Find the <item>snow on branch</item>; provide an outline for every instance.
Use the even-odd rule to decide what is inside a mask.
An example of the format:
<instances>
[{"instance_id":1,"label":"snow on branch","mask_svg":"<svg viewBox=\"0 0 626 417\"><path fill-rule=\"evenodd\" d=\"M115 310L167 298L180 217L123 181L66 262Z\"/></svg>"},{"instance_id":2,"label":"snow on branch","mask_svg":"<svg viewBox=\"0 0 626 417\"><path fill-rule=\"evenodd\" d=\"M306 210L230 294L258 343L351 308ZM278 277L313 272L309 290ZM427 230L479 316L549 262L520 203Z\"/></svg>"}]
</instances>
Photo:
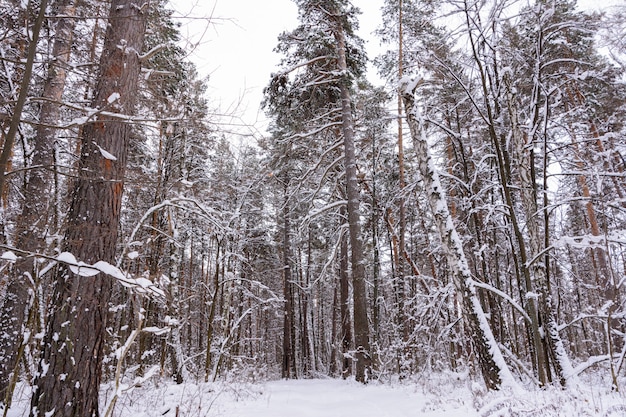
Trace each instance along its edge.
<instances>
[{"instance_id":1,"label":"snow on branch","mask_svg":"<svg viewBox=\"0 0 626 417\"><path fill-rule=\"evenodd\" d=\"M103 158L114 161L117 161L117 157L116 157L106 150L104 149L96 143L94 141L93 143L99 150Z\"/></svg>"},{"instance_id":2,"label":"snow on branch","mask_svg":"<svg viewBox=\"0 0 626 417\"><path fill-rule=\"evenodd\" d=\"M313 218L325 212L333 209L339 207L347 205L347 200L339 200L334 202L333 202L315 210L313 210L304 218L303 223L307 223Z\"/></svg>"},{"instance_id":3,"label":"snow on branch","mask_svg":"<svg viewBox=\"0 0 626 417\"><path fill-rule=\"evenodd\" d=\"M5 260L11 262L15 262L18 258L16 254L12 251L6 251L1 254L0 259Z\"/></svg>"},{"instance_id":4,"label":"snow on branch","mask_svg":"<svg viewBox=\"0 0 626 417\"><path fill-rule=\"evenodd\" d=\"M81 126L95 120L97 116L101 115L116 121L130 123L162 122L169 121L173 122L180 121L181 117L165 118L150 118L134 116L121 113L106 111L107 106L99 109L83 106L63 101L54 100L44 97L33 97L28 100L33 103L46 102L62 106L67 108L85 113L85 115L71 120L63 124L55 125L44 125L58 129L70 129L77 126ZM36 125L40 125L40 121L35 121L23 120L24 123Z\"/></svg>"},{"instance_id":5,"label":"snow on branch","mask_svg":"<svg viewBox=\"0 0 626 417\"><path fill-rule=\"evenodd\" d=\"M324 171L318 180L318 185L316 189L303 201L312 202L321 191L325 184L326 179L336 166L342 162L344 158L344 154L342 154L333 161L326 165ZM298 178L298 185L294 191L299 191L304 184L304 181L309 174L308 172L302 177ZM339 178L343 177L343 173L339 174ZM319 163L321 164L321 160ZM317 168L318 166L314 167Z\"/></svg>"},{"instance_id":6,"label":"snow on branch","mask_svg":"<svg viewBox=\"0 0 626 417\"><path fill-rule=\"evenodd\" d=\"M119 268L104 261L99 261L93 264L88 264L77 260L73 254L69 252L62 252L55 260L67 264L72 272L82 277L90 277L102 273L111 276L120 282L124 286L131 289L139 294L144 294L154 296L159 299L165 299L165 292L159 288L151 281L145 278L132 278L129 274L124 272Z\"/></svg>"},{"instance_id":7,"label":"snow on branch","mask_svg":"<svg viewBox=\"0 0 626 417\"><path fill-rule=\"evenodd\" d=\"M301 67L307 66L321 60L332 59L334 58L329 55L322 55L324 56L319 56L311 59L294 65L280 72L273 75L273 79L277 79L285 76Z\"/></svg>"},{"instance_id":8,"label":"snow on branch","mask_svg":"<svg viewBox=\"0 0 626 417\"><path fill-rule=\"evenodd\" d=\"M320 133L329 128L336 126L341 126L343 122L339 121L335 121L337 122L331 122L321 126L313 130L303 133L299 133L291 135L285 139L301 139L316 135Z\"/></svg>"},{"instance_id":9,"label":"snow on branch","mask_svg":"<svg viewBox=\"0 0 626 417\"><path fill-rule=\"evenodd\" d=\"M341 139L331 146L324 151L317 160L317 162L311 167L301 176L298 178L298 182L303 183L306 178L318 169L325 157L327 155L339 148L343 146L343 140ZM340 158L343 159L343 156Z\"/></svg>"},{"instance_id":10,"label":"snow on branch","mask_svg":"<svg viewBox=\"0 0 626 417\"><path fill-rule=\"evenodd\" d=\"M201 203L194 199L181 197L162 201L161 203L155 205L147 210L138 222L128 238L121 255L118 260L117 264L117 268L120 267L125 255L139 230L142 226L150 217L154 213L166 207L172 207L179 208L183 210L193 211L197 214L206 219L211 223L219 230L226 231L226 226L215 216L212 210L206 207ZM182 205L184 204L189 204L189 206Z\"/></svg>"},{"instance_id":11,"label":"snow on branch","mask_svg":"<svg viewBox=\"0 0 626 417\"><path fill-rule=\"evenodd\" d=\"M165 293L151 281L145 278L134 278L128 273L123 271L119 268L104 261L99 261L93 264L89 264L78 260L71 252L62 252L57 257L22 250L4 245L0 245L0 248L7 250L2 255L2 259L11 262L16 261L19 257L16 253L23 257L32 257L51 260L51 264L45 267L40 276L57 263L62 263L68 266L73 273L82 277L91 277L101 273L111 276L118 281L124 286L134 291L138 294L151 296L157 299L165 299Z\"/></svg>"},{"instance_id":12,"label":"snow on branch","mask_svg":"<svg viewBox=\"0 0 626 417\"><path fill-rule=\"evenodd\" d=\"M522 306L520 305L506 293L490 285L480 281L472 280L474 286L483 289L487 290L499 296L510 303L512 307L514 307L529 323L532 321Z\"/></svg>"},{"instance_id":13,"label":"snow on branch","mask_svg":"<svg viewBox=\"0 0 626 417\"><path fill-rule=\"evenodd\" d=\"M166 44L161 44L154 47L150 50L145 53L146 54L139 55L139 60L142 62L146 61L159 52L170 47L170 43L164 43Z\"/></svg>"},{"instance_id":14,"label":"snow on branch","mask_svg":"<svg viewBox=\"0 0 626 417\"><path fill-rule=\"evenodd\" d=\"M597 247L605 248L609 243L618 244L626 244L626 235L621 231L616 231L603 236L595 236L590 234L575 236L563 236L555 240L552 245L546 248L527 263L531 265L538 260L548 252L554 249L561 249L566 247L570 247L580 249L585 249Z\"/></svg>"},{"instance_id":15,"label":"snow on branch","mask_svg":"<svg viewBox=\"0 0 626 417\"><path fill-rule=\"evenodd\" d=\"M570 322L562 324L558 326L558 331L562 331L573 325L578 322L583 320L590 319L598 320L604 323L610 317L606 314L580 314L570 321Z\"/></svg>"},{"instance_id":16,"label":"snow on branch","mask_svg":"<svg viewBox=\"0 0 626 417\"><path fill-rule=\"evenodd\" d=\"M608 355L601 355L597 356L593 356L588 359L584 362L576 366L573 370L574 375L570 375L572 376L579 375L594 365L606 361L613 359Z\"/></svg>"}]
</instances>

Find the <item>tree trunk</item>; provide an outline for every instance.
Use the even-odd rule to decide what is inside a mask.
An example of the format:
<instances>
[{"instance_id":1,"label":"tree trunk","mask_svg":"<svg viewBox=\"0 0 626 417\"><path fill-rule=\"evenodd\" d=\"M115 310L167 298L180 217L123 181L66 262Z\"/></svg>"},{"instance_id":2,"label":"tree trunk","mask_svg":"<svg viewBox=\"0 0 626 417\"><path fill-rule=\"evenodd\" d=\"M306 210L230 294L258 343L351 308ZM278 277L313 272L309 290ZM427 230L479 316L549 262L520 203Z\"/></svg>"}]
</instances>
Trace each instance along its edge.
<instances>
[{"instance_id":1,"label":"tree trunk","mask_svg":"<svg viewBox=\"0 0 626 417\"><path fill-rule=\"evenodd\" d=\"M169 272L169 283L167 304L168 314L172 321L170 324L171 330L168 336L167 351L171 361L171 370L173 379L178 385L191 379L185 364L182 341L182 330L183 323L181 311L181 305L184 298L181 293L182 259L183 255L179 246L186 247L186 242L174 242L173 240L168 243L169 249L169 264L168 268ZM169 225L168 230L169 236L177 236L180 234L176 230L176 225L173 219L173 214L168 212Z\"/></svg>"},{"instance_id":2,"label":"tree trunk","mask_svg":"<svg viewBox=\"0 0 626 417\"><path fill-rule=\"evenodd\" d=\"M402 86L407 119L417 155L420 172L429 198L429 202L439 234L453 277L455 288L462 300L462 309L464 318L470 330L470 338L479 363L486 386L490 389L498 389L503 385L514 386L516 383L505 362L479 300L461 242L453 222L439 177L432 160L423 128L423 122L413 96L415 84Z\"/></svg>"},{"instance_id":3,"label":"tree trunk","mask_svg":"<svg viewBox=\"0 0 626 417\"><path fill-rule=\"evenodd\" d=\"M216 253L213 294L212 296L211 305L207 321L207 338L206 345L205 368L205 377L204 381L208 383L210 373L212 370L212 361L211 346L213 341L215 330L214 320L217 308L219 290L221 285L219 280L220 266L220 256L221 240L216 239Z\"/></svg>"},{"instance_id":4,"label":"tree trunk","mask_svg":"<svg viewBox=\"0 0 626 417\"><path fill-rule=\"evenodd\" d=\"M74 255L78 260L88 263L103 261L114 263L117 236L121 210L124 174L131 126L122 119L134 111L140 67L139 53L142 49L147 15L145 8L140 9L130 0L113 0L109 14L109 23L100 63L100 72L92 107L108 110L121 116L99 114L94 122L85 126L81 139L80 176L75 180L62 249ZM57 416L99 416L98 401L110 294L113 279L101 273L90 277L76 275L65 263L57 267L50 317L43 341L43 351L31 404L31 416L53 413Z\"/></svg>"},{"instance_id":5,"label":"tree trunk","mask_svg":"<svg viewBox=\"0 0 626 417\"><path fill-rule=\"evenodd\" d=\"M398 134L397 140L398 150L398 184L399 188L398 203L399 209L398 250L396 262L396 275L397 305L397 320L402 342L399 354L400 362L399 366L400 372L400 378L406 378L410 372L409 365L409 358L410 350L408 346L409 331L408 322L405 311L406 294L405 287L405 260L404 255L406 251L405 237L406 233L406 215L404 190L405 184L404 150L403 137L403 119L402 96L398 94L397 102L398 116L397 122ZM398 79L402 78L404 72L403 63L403 5L402 0L400 0L398 6L398 43Z\"/></svg>"},{"instance_id":6,"label":"tree trunk","mask_svg":"<svg viewBox=\"0 0 626 417\"><path fill-rule=\"evenodd\" d=\"M295 351L295 344L294 311L293 304L292 263L290 235L290 214L288 190L288 176L285 174L284 183L284 195L285 199L284 203L283 212L284 227L283 232L283 295L285 300L283 314L284 314L283 327L283 354L282 377L288 379L297 377Z\"/></svg>"},{"instance_id":7,"label":"tree trunk","mask_svg":"<svg viewBox=\"0 0 626 417\"><path fill-rule=\"evenodd\" d=\"M27 101L29 86L31 79L39 36L42 27L45 19L45 13L47 5L47 0L42 0L40 4L40 8L33 26L24 71L21 82L18 97L11 118L9 129L4 138L3 148L0 154L0 197L4 198L6 185L6 175L8 172L10 158L13 150L13 146L21 121L22 112ZM32 28L25 28L28 32Z\"/></svg>"},{"instance_id":8,"label":"tree trunk","mask_svg":"<svg viewBox=\"0 0 626 417\"><path fill-rule=\"evenodd\" d=\"M359 220L360 212L360 199L356 171L356 162L354 136L354 125L352 113L352 105L347 76L346 49L344 33L338 22L333 33L337 44L339 71L346 77L340 81L340 85L342 116L342 128L344 139L344 161L345 169L348 221L350 240L353 289L354 319L354 333L356 356L356 381L367 383L371 369L371 357L369 337L369 326L367 314L367 298L360 226Z\"/></svg>"},{"instance_id":9,"label":"tree trunk","mask_svg":"<svg viewBox=\"0 0 626 417\"><path fill-rule=\"evenodd\" d=\"M529 238L529 254L525 256L526 251L521 251L524 273L531 276L536 287L539 292L538 299L528 298L528 304L537 304L536 309L538 316L538 322L544 330L541 339L544 346L535 346L538 348L537 357L543 357L543 361L537 360L538 374L540 382L544 384L549 381L550 372L549 365L551 360L560 382L563 386L567 378L574 374L572 367L558 332L558 328L553 310L546 263L541 258L529 265L528 261L543 252L544 248L545 235L548 225L543 223L544 215L539 215L539 207L537 199L535 164L532 148L527 142L528 138L522 133L509 80L505 77L505 90L507 94L508 111L511 125L511 141L516 154L513 159L517 167L521 192L521 199L526 221L526 228ZM547 348L549 355L539 352L540 347ZM534 94L538 95L539 86L536 86ZM539 98L535 97L534 103L539 103ZM520 246L525 244L520 237ZM510 210L515 210L511 203ZM532 290L527 287L527 293ZM546 190L541 192L545 196ZM510 164L510 160L505 163Z\"/></svg>"},{"instance_id":10,"label":"tree trunk","mask_svg":"<svg viewBox=\"0 0 626 417\"><path fill-rule=\"evenodd\" d=\"M46 238L57 230L50 231L51 208L56 202L50 198L51 175L49 169L54 163L54 150L55 130L53 126L57 124L60 114L60 106L57 102L61 100L65 85L75 19L71 18L75 13L74 0L65 0L58 3L56 14L70 17L59 19L57 24L51 62L49 63L48 74L43 90L43 97L50 100L43 103L40 112L40 118L34 141L29 177L22 192L23 196L22 212L16 221L16 230L15 245L18 249L38 254L43 248ZM21 336L24 332L30 305L29 299L34 295L34 286L38 281L35 261L33 257L27 256L17 261L6 292L5 300L0 309L0 334L14 335L8 338L0 338L0 399L5 399L8 407L12 393L12 388L9 383L9 375L17 370L20 347L28 341Z\"/></svg>"},{"instance_id":11,"label":"tree trunk","mask_svg":"<svg viewBox=\"0 0 626 417\"><path fill-rule=\"evenodd\" d=\"M343 355L342 364L342 378L347 378L352 372L352 361L349 354L352 343L352 321L350 316L349 295L348 257L348 240L346 234L342 232L340 246L340 269L339 273L340 279L340 309L341 331L341 351ZM345 209L342 208L343 215L345 216Z\"/></svg>"}]
</instances>

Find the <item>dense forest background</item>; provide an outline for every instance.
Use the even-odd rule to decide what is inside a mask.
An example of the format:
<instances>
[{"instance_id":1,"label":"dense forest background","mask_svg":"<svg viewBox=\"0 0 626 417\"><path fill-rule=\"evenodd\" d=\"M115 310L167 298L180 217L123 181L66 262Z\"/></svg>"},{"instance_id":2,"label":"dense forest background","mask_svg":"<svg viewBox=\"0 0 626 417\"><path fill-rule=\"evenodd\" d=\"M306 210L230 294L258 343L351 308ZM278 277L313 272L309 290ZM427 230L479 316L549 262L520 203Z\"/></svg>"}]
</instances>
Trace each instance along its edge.
<instances>
[{"instance_id":1,"label":"dense forest background","mask_svg":"<svg viewBox=\"0 0 626 417\"><path fill-rule=\"evenodd\" d=\"M380 37L389 52L372 59L386 85L376 86L366 79L368 56L356 33L359 12L349 0L296 0L300 25L279 36L275 50L284 58L266 86L263 105L272 122L268 134L246 141L218 123L206 97L206 85L181 47L179 26L166 1L0 0L0 249L0 409L7 413L17 381L33 384L31 415L97 416L99 384L132 374L137 384L157 375L179 383L189 380L353 377L358 381L400 379L448 370L471 373L488 387L570 385L589 368L602 372L615 390L623 389L626 375L626 322L623 286L626 279L626 23L624 5L600 14L578 10L575 0L387 0L381 12Z\"/></svg>"}]
</instances>

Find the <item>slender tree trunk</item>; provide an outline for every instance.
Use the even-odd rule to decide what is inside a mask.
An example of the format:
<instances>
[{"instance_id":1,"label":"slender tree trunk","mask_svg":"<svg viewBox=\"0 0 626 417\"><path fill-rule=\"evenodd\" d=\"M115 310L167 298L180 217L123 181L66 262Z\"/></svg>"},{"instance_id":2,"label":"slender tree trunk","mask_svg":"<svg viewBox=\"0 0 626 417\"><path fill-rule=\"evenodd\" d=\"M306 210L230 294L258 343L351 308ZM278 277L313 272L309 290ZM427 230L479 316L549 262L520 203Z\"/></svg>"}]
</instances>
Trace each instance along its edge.
<instances>
[{"instance_id":1,"label":"slender tree trunk","mask_svg":"<svg viewBox=\"0 0 626 417\"><path fill-rule=\"evenodd\" d=\"M217 305L219 290L221 285L219 281L220 265L220 254L221 240L216 239L217 244L214 279L214 286L209 315L207 321L207 334L205 364L205 382L209 382L209 376L212 370L212 355L211 348L215 331L214 326L214 320L217 309Z\"/></svg>"},{"instance_id":2,"label":"slender tree trunk","mask_svg":"<svg viewBox=\"0 0 626 417\"><path fill-rule=\"evenodd\" d=\"M44 249L45 238L56 231L50 231L50 219L54 217L51 208L57 202L49 198L52 179L50 167L54 164L54 150L55 130L53 126L59 123L60 106L57 102L61 100L65 85L75 19L71 18L75 13L74 0L64 0L58 3L56 14L69 17L59 19L56 28L52 57L43 91L43 97L50 100L42 104L32 153L31 170L22 192L23 196L22 211L16 222L15 247L28 252L37 253ZM5 399L10 400L12 393L12 384L8 385L10 373L16 372L22 345L28 342L24 339L25 321L30 309L30 299L35 295L38 278L34 257L28 256L17 261L7 288L4 302L0 308L0 335L13 335L9 337L0 337L0 400Z\"/></svg>"},{"instance_id":3,"label":"slender tree trunk","mask_svg":"<svg viewBox=\"0 0 626 417\"><path fill-rule=\"evenodd\" d=\"M487 122L488 133L494 147L499 177L502 191L509 214L508 218L517 247L513 243L511 247L519 252L519 264L517 260L517 255L513 253L513 258L523 279L519 280L521 291L520 298L525 301L525 307L530 318L528 334L533 360L533 365L537 371L540 383L544 384L548 380L549 367L548 360L545 354L541 332L541 319L534 290L531 274L527 266L528 256L526 244L521 229L514 203L510 184L511 172L511 162L507 151L505 138L496 132L496 128L502 115L502 110L498 99L500 88L499 79L490 77L479 48L483 45L470 34L473 58L478 68ZM468 2L464 0L467 29L471 31L473 25ZM494 56L492 67L497 68Z\"/></svg>"},{"instance_id":4,"label":"slender tree trunk","mask_svg":"<svg viewBox=\"0 0 626 417\"><path fill-rule=\"evenodd\" d=\"M288 190L288 176L285 174L284 183L284 196L283 219L284 223L283 234L283 295L285 300L283 314L283 354L282 377L288 379L297 377L295 351L295 332L293 299L292 268L291 244L290 237L291 230L290 221L290 212Z\"/></svg>"},{"instance_id":5,"label":"slender tree trunk","mask_svg":"<svg viewBox=\"0 0 626 417\"><path fill-rule=\"evenodd\" d=\"M0 197L4 197L6 185L6 176L8 169L10 158L12 154L14 142L21 123L21 118L24 107L27 101L29 86L31 79L39 36L45 17L45 13L48 0L42 0L40 4L40 8L35 21L33 25L27 55L24 72L22 76L19 93L12 115L9 130L4 138L3 148L0 154ZM32 28L25 28L28 32Z\"/></svg>"},{"instance_id":6,"label":"slender tree trunk","mask_svg":"<svg viewBox=\"0 0 626 417\"><path fill-rule=\"evenodd\" d=\"M372 187L371 191L372 197L372 209L371 228L373 252L373 263L372 278L373 290L372 294L373 298L372 318L373 324L373 332L372 337L374 346L379 343L380 333L380 294L380 285L379 281L380 275L379 233L378 228L380 208L378 202L376 182L377 177L376 144L376 135L372 134ZM377 364L375 359L374 367Z\"/></svg>"},{"instance_id":7,"label":"slender tree trunk","mask_svg":"<svg viewBox=\"0 0 626 417\"><path fill-rule=\"evenodd\" d=\"M181 312L181 306L183 297L181 293L182 265L182 254L178 244L185 248L187 242L169 242L169 291L167 303L168 313L172 321L171 326L171 330L168 336L168 354L171 361L172 377L177 384L190 380L190 376L185 364L182 339L183 322ZM177 236L176 226L172 219L172 213L169 213L169 229L168 231L170 236Z\"/></svg>"},{"instance_id":8,"label":"slender tree trunk","mask_svg":"<svg viewBox=\"0 0 626 417\"><path fill-rule=\"evenodd\" d=\"M453 277L455 288L462 300L463 315L470 332L470 338L479 363L486 386L490 389L498 389L503 385L514 386L516 383L505 362L479 300L461 242L453 222L439 177L431 157L430 152L423 128L423 122L414 98L415 83L402 86L407 118L418 159L419 169L427 191L429 202L439 234Z\"/></svg>"},{"instance_id":9,"label":"slender tree trunk","mask_svg":"<svg viewBox=\"0 0 626 417\"><path fill-rule=\"evenodd\" d=\"M343 355L342 366L342 378L346 378L352 373L352 361L349 354L352 344L352 322L350 314L349 297L348 255L348 238L345 232L341 234L340 251L340 266L339 270L340 284L340 307L341 329L341 351ZM342 208L343 215L345 215L345 209Z\"/></svg>"},{"instance_id":10,"label":"slender tree trunk","mask_svg":"<svg viewBox=\"0 0 626 417\"><path fill-rule=\"evenodd\" d=\"M339 291L336 285L333 289L333 299L332 308L330 341L330 349L331 347L329 362L329 375L333 377L337 376L337 357L339 350L339 341L337 335L337 330L338 310L340 309L339 302L340 304L338 295ZM320 325L319 333L321 338L323 333L324 329Z\"/></svg>"},{"instance_id":11,"label":"slender tree trunk","mask_svg":"<svg viewBox=\"0 0 626 417\"><path fill-rule=\"evenodd\" d=\"M400 362L399 366L401 379L407 377L409 372L408 356L410 351L408 345L407 347L409 331L407 319L405 312L405 301L406 297L405 284L405 263L404 254L406 250L405 238L406 232L406 215L404 191L405 185L404 149L403 138L403 114L402 97L398 92L397 108L398 112L397 128L398 162L398 181L399 191L398 202L399 210L398 251L396 261L396 275L397 307L397 317L402 343L399 354ZM403 2L400 0L398 6L399 10L398 29L398 80L404 76L403 60Z\"/></svg>"},{"instance_id":12,"label":"slender tree trunk","mask_svg":"<svg viewBox=\"0 0 626 417\"><path fill-rule=\"evenodd\" d=\"M311 306L311 295L313 290L310 286L311 280L312 255L311 240L312 242L311 226L308 230L307 249L307 260L305 278L302 282L302 287L305 288L302 295L302 320L303 324L302 333L302 340L303 360L304 366L309 374L316 371L316 353L314 343L314 334L312 325L313 313Z\"/></svg>"},{"instance_id":13,"label":"slender tree trunk","mask_svg":"<svg viewBox=\"0 0 626 417\"><path fill-rule=\"evenodd\" d=\"M538 360L539 380L543 384L550 380L550 372L549 365L551 361L562 385L564 385L568 377L574 374L572 367L559 334L553 307L547 268L543 258L537 259L530 265L528 261L543 252L546 232L548 226L543 215L540 215L537 199L535 164L532 147L526 143L528 139L521 130L515 105L510 80L505 77L505 89L507 93L508 112L511 125L511 141L516 154L514 160L517 167L521 192L521 199L526 221L526 228L529 238L529 258L523 259L525 273L531 276L539 292L536 299L528 299L529 303L536 304L537 314L546 335L542 337L544 354L544 368ZM534 94L534 102L539 103L538 91L540 86L536 86ZM525 245L521 238L520 245ZM514 210L512 204L509 209ZM540 113L538 108L535 113ZM538 116L533 120L538 121ZM541 192L545 196L546 192Z\"/></svg>"},{"instance_id":14,"label":"slender tree trunk","mask_svg":"<svg viewBox=\"0 0 626 417\"><path fill-rule=\"evenodd\" d=\"M43 351L31 404L31 416L53 413L57 416L87 417L99 415L98 404L110 293L113 281L102 273L89 277L76 275L65 263L57 267L55 285L50 317L43 341ZM117 116L99 114L94 122L84 127L79 165L80 176L75 180L62 250L73 254L79 260L88 263L103 261L114 263L130 129L130 125ZM92 106L122 115L132 115L135 105L140 67L139 53L142 49L146 25L147 9L137 7L132 0L113 0L109 14L109 23L100 63L100 73Z\"/></svg>"}]
</instances>

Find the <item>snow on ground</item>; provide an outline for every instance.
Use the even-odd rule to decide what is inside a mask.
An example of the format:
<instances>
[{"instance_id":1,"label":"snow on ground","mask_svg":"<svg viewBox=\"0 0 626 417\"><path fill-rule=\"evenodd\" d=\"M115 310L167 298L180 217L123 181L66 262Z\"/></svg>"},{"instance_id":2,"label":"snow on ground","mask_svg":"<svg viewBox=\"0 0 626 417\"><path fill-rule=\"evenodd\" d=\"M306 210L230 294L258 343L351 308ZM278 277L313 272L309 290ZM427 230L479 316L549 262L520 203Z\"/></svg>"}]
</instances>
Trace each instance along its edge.
<instances>
[{"instance_id":1,"label":"snow on ground","mask_svg":"<svg viewBox=\"0 0 626 417\"><path fill-rule=\"evenodd\" d=\"M467 391L456 390L440 395L434 395L421 391L415 384L391 386L373 382L365 386L352 380L330 379L303 379L299 380L280 380L257 384L190 384L162 386L149 393L136 391L117 404L115 415L121 417L176 416L176 407L180 416L251 417L399 417L422 416L434 417L477 416L471 397Z\"/></svg>"},{"instance_id":2,"label":"snow on ground","mask_svg":"<svg viewBox=\"0 0 626 417\"><path fill-rule=\"evenodd\" d=\"M379 417L574 417L580 416L626 417L626 394L612 392L609 385L597 378L591 383L567 389L552 388L511 391L487 392L480 383L460 374L435 374L409 381L390 383L372 382L365 386L352 380L327 379L280 380L261 383L189 383L177 385L170 381L155 379L124 393L117 403L113 415L117 417ZM27 417L29 389L22 384L19 388L8 417ZM101 398L101 414L103 417L113 391L112 386L103 386Z\"/></svg>"},{"instance_id":3,"label":"snow on ground","mask_svg":"<svg viewBox=\"0 0 626 417\"><path fill-rule=\"evenodd\" d=\"M472 416L471 401L465 398L452 399L442 407L438 404L433 404L431 399L411 387L393 388L379 384L371 384L363 386L353 381L331 380L316 380L277 381L266 384L264 391L253 401L246 401L239 404L230 404L226 407L224 415L235 417L280 417L284 416L315 417L397 417L422 416Z\"/></svg>"},{"instance_id":4,"label":"snow on ground","mask_svg":"<svg viewBox=\"0 0 626 417\"><path fill-rule=\"evenodd\" d=\"M324 379L282 380L251 384L236 383L164 385L150 387L132 392L117 404L115 416L124 417L182 416L193 417L417 417L534 417L566 417L585 416L620 417L626 416L626 395L612 392L609 384L596 380L597 384L590 384L563 390L556 387L514 391L487 392L482 384L473 380L466 375L444 373L401 383L385 384L375 381L365 386L352 380Z\"/></svg>"}]
</instances>

